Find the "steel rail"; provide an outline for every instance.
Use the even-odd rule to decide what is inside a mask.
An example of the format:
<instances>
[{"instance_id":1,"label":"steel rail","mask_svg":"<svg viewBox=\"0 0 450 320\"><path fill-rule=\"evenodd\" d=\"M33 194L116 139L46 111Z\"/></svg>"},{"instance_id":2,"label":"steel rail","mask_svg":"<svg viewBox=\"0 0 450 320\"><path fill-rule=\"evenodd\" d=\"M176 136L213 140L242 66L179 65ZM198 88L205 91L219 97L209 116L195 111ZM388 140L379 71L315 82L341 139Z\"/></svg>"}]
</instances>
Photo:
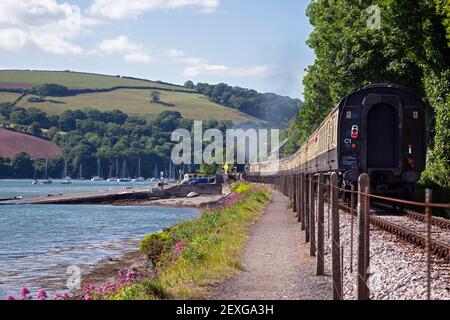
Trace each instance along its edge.
<instances>
[{"instance_id":1,"label":"steel rail","mask_svg":"<svg viewBox=\"0 0 450 320\"><path fill-rule=\"evenodd\" d=\"M431 223L432 225L443 229L447 229L450 230L450 220L444 218L433 216L431 219ZM425 215L421 213L413 211L407 210L405 210L406 214L407 217L413 220L424 222L425 220Z\"/></svg>"},{"instance_id":2,"label":"steel rail","mask_svg":"<svg viewBox=\"0 0 450 320\"><path fill-rule=\"evenodd\" d=\"M415 211L407 209L404 209L399 212L402 216L405 216L410 219L413 220L421 222L425 222L425 215L422 213ZM434 226L444 229L446 229L450 230L450 220L448 219L443 218L435 216L431 216L431 225ZM395 209L393 207L386 204L381 203L377 203L373 202L372 206L383 208L387 210L391 210Z\"/></svg>"}]
</instances>

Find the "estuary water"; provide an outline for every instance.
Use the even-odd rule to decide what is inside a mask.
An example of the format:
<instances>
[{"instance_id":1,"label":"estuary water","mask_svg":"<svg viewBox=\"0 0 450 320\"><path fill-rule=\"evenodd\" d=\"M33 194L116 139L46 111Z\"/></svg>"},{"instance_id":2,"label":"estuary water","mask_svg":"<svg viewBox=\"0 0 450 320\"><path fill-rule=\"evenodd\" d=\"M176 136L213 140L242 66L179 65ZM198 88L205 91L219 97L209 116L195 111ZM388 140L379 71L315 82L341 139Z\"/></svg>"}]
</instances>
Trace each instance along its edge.
<instances>
[{"instance_id":1,"label":"estuary water","mask_svg":"<svg viewBox=\"0 0 450 320\"><path fill-rule=\"evenodd\" d=\"M68 292L67 281L77 267L84 274L88 273L102 260L120 258L124 253L137 249L138 243L145 235L156 232L179 222L197 217L200 213L197 209L156 207L120 207L116 206L70 205L0 205L0 300L11 294L17 296L20 289L26 286L35 295L41 287L51 292ZM44 195L49 191L30 190L33 186L28 183L24 189L16 187L24 182L0 181L0 198L20 192L24 197ZM73 189L63 194L74 193ZM94 191L88 188L81 191ZM77 188L74 184L67 187ZM12 188L6 187L10 183Z\"/></svg>"},{"instance_id":2,"label":"estuary water","mask_svg":"<svg viewBox=\"0 0 450 320\"><path fill-rule=\"evenodd\" d=\"M72 180L72 184L61 184L61 180L53 180L53 183L48 185L40 184L33 185L31 180L0 180L0 199L15 197L20 196L24 198L29 198L46 197L49 195L72 194L101 191L117 190L121 190L128 187L131 187L139 189L144 189L155 185L154 184L146 183L135 183L131 182L127 183L110 182L106 181L93 182L89 180Z\"/></svg>"}]
</instances>

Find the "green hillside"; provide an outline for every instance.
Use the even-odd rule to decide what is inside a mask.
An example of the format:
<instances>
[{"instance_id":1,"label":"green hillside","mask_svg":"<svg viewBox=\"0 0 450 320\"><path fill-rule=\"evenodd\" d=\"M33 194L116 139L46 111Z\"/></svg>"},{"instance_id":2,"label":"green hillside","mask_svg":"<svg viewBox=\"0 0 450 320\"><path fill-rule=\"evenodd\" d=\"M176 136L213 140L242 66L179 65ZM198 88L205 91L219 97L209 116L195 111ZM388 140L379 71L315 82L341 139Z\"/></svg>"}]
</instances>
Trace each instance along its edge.
<instances>
[{"instance_id":1,"label":"green hillside","mask_svg":"<svg viewBox=\"0 0 450 320\"><path fill-rule=\"evenodd\" d=\"M140 80L125 78L118 76L112 76L83 73L64 71L28 71L6 70L0 70L0 87L5 86L1 82L16 83L28 83L34 85L38 85L48 83L56 83L71 88L99 89L116 87L119 86L127 86L134 87L138 86L147 87L156 87L170 90L174 89L189 90L189 89L176 85L165 84L154 81Z\"/></svg>"},{"instance_id":2,"label":"green hillside","mask_svg":"<svg viewBox=\"0 0 450 320\"><path fill-rule=\"evenodd\" d=\"M8 102L12 103L16 101L20 96L20 94L14 93L0 92L0 103L4 102Z\"/></svg>"},{"instance_id":3,"label":"green hillside","mask_svg":"<svg viewBox=\"0 0 450 320\"><path fill-rule=\"evenodd\" d=\"M109 111L117 109L129 115L141 116L147 118L158 115L164 111L178 111L186 119L202 120L217 119L230 120L236 123L242 122L248 120L261 121L257 119L230 108L225 107L209 101L204 95L199 94L161 91L161 103L151 103L150 94L153 90L133 89L121 89L110 92L82 94L74 96L62 97L48 97L45 102L35 103L28 102L29 94L20 100L17 106L27 108L34 107L42 110L50 115L59 114L67 110L82 109L86 107L94 107L101 111Z\"/></svg>"},{"instance_id":4,"label":"green hillside","mask_svg":"<svg viewBox=\"0 0 450 320\"><path fill-rule=\"evenodd\" d=\"M142 89L118 89L107 92L101 92L85 93L60 97L45 97L43 102L30 102L31 95L26 95L17 103L17 107L41 109L50 115L60 114L67 110L83 109L89 107L98 109L102 111L120 110L129 115L150 118L154 117L165 111L179 111L184 118L198 120L230 120L236 123L247 121L262 122L258 118L245 114L235 109L212 102L205 96L185 87L152 81L131 79L118 77L71 72L26 71L0 70L0 88L30 88L30 86L52 83L61 85L71 89L106 89L119 86L126 87L142 87ZM21 95L14 93L0 93L0 102L13 102ZM151 103L150 93L156 89L147 89L151 87L160 88L161 103ZM182 90L187 92L178 92Z\"/></svg>"}]
</instances>

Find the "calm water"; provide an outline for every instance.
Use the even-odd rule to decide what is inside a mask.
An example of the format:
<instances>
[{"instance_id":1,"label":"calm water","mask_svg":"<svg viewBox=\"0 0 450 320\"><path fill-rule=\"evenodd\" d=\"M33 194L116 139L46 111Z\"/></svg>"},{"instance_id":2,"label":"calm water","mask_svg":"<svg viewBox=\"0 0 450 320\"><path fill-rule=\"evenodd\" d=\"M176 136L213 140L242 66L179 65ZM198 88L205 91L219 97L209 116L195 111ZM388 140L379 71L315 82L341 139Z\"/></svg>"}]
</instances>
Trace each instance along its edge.
<instances>
[{"instance_id":1,"label":"calm water","mask_svg":"<svg viewBox=\"0 0 450 320\"><path fill-rule=\"evenodd\" d=\"M200 215L197 209L153 207L78 206L66 205L62 206L50 205L37 206L33 205L16 206L0 205L0 300L10 294L18 296L17 292L23 287L29 287L34 295L40 287L50 290L48 292L68 291L66 284L68 277L67 273L67 266L78 266L84 274L92 270L98 262L108 258L118 258L126 252L136 249L138 242L146 235L184 220L191 219ZM23 190L21 194L25 196L36 196L42 192L34 191L31 184L25 184L31 189ZM2 181L1 197L8 193L13 195L15 191L8 190ZM23 182L13 183L20 186ZM75 185L67 188L79 188Z\"/></svg>"},{"instance_id":2,"label":"calm water","mask_svg":"<svg viewBox=\"0 0 450 320\"><path fill-rule=\"evenodd\" d=\"M25 198L44 197L48 195L71 194L81 193L95 191L120 190L126 187L133 187L142 189L147 188L152 185L149 183L122 183L102 181L102 182L83 181L73 180L71 185L64 185L58 180L54 180L53 184L49 185L33 185L31 180L0 180L0 198L8 198L16 196L21 196Z\"/></svg>"}]
</instances>

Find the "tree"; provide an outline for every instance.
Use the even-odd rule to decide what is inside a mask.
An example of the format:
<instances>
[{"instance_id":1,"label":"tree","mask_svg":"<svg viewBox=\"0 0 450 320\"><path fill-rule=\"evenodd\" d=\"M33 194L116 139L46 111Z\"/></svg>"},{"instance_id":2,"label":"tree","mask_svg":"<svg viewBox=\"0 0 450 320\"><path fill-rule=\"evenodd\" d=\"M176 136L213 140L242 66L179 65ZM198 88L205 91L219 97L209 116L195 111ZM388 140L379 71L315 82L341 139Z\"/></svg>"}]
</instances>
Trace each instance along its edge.
<instances>
[{"instance_id":1,"label":"tree","mask_svg":"<svg viewBox=\"0 0 450 320\"><path fill-rule=\"evenodd\" d=\"M151 101L152 103L156 103L160 102L160 96L161 96L159 91L152 91L150 95Z\"/></svg>"},{"instance_id":2,"label":"tree","mask_svg":"<svg viewBox=\"0 0 450 320\"><path fill-rule=\"evenodd\" d=\"M69 92L67 87L61 85L55 84L44 84L36 86L35 86L30 89L29 93L44 97L45 96L64 96L68 94Z\"/></svg>"},{"instance_id":3,"label":"tree","mask_svg":"<svg viewBox=\"0 0 450 320\"><path fill-rule=\"evenodd\" d=\"M390 82L409 87L419 94L432 107L428 109L429 126L428 139L429 152L427 169L424 176L427 180L449 187L450 165L450 129L450 80L449 13L448 1L436 0L363 0L359 1L347 0L334 1L316 0L309 4L307 13L314 28L308 40L308 45L316 52L316 59L313 65L308 68L308 73L303 80L305 87L305 104L299 115L300 131L300 140L304 140L324 118L335 104L351 90L371 83ZM373 12L366 10L376 4L381 11L381 23L379 28L371 28L367 20Z\"/></svg>"},{"instance_id":4,"label":"tree","mask_svg":"<svg viewBox=\"0 0 450 320\"><path fill-rule=\"evenodd\" d=\"M191 89L195 89L195 84L190 80L189 80L185 82L184 87Z\"/></svg>"},{"instance_id":5,"label":"tree","mask_svg":"<svg viewBox=\"0 0 450 320\"><path fill-rule=\"evenodd\" d=\"M443 17L442 22L446 30L446 34L448 41L448 45L450 48L450 2L443 0L435 0L436 2L437 10L439 14Z\"/></svg>"},{"instance_id":6,"label":"tree","mask_svg":"<svg viewBox=\"0 0 450 320\"><path fill-rule=\"evenodd\" d=\"M28 133L34 136L40 137L44 134L43 133L39 126L39 123L35 122L33 122L27 129L27 133Z\"/></svg>"},{"instance_id":7,"label":"tree","mask_svg":"<svg viewBox=\"0 0 450 320\"><path fill-rule=\"evenodd\" d=\"M19 153L12 159L11 163L12 169L13 167L15 177L20 178L32 177L34 171L33 167L33 163L28 154L24 153Z\"/></svg>"},{"instance_id":8,"label":"tree","mask_svg":"<svg viewBox=\"0 0 450 320\"><path fill-rule=\"evenodd\" d=\"M221 169L223 165L219 164L205 164L205 163L200 166L200 172L209 177L211 176L215 176L217 172Z\"/></svg>"}]
</instances>

